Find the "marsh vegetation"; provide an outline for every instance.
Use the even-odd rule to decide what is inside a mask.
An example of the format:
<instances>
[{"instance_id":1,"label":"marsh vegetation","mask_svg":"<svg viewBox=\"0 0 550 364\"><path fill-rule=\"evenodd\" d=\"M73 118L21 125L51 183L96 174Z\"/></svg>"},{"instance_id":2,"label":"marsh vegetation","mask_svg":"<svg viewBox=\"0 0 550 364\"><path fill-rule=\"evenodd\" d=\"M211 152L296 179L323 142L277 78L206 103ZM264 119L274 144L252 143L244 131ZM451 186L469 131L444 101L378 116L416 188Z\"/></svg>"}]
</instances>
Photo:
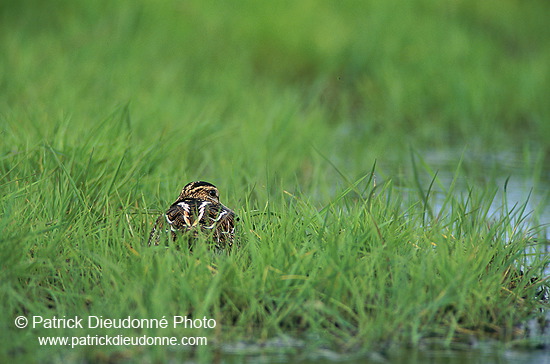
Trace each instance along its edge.
<instances>
[{"instance_id":1,"label":"marsh vegetation","mask_svg":"<svg viewBox=\"0 0 550 364\"><path fill-rule=\"evenodd\" d=\"M318 353L322 350L354 356L420 347L466 347L474 342L493 340L504 347L549 348L547 335L529 335L523 324L545 316L547 307L550 126L550 30L548 23L549 3L544 1L435 1L257 2L206 3L199 1L59 1L3 1L0 5L0 223L1 361L110 361L219 360L222 353L245 354L249 344L267 352ZM174 246L147 247L147 238L155 217L169 205L188 181L205 180L218 186L222 200L238 214L237 247L227 254L214 254L199 243L192 253ZM31 328L15 329L14 318L21 315L153 319L177 316L215 319L215 328ZM131 335L208 337L208 346L82 346L72 349L60 346L39 346L37 336Z\"/></svg>"}]
</instances>

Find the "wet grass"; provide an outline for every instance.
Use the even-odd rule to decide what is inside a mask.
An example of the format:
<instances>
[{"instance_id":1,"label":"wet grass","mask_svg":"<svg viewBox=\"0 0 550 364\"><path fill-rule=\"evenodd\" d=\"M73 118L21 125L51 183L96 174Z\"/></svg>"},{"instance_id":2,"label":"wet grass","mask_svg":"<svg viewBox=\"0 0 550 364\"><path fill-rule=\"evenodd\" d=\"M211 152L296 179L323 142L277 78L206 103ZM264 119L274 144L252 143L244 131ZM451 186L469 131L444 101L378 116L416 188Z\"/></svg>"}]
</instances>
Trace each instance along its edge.
<instances>
[{"instance_id":1,"label":"wet grass","mask_svg":"<svg viewBox=\"0 0 550 364\"><path fill-rule=\"evenodd\" d=\"M540 300L548 258L544 251L543 209L548 173L548 64L550 60L546 2L536 0L517 9L515 2L412 2L348 2L338 5L290 2L269 7L246 1L231 5L170 2L53 2L49 4L10 1L0 4L0 189L0 289L2 299L0 356L9 360L63 361L158 360L193 357L206 361L242 342L261 344L278 337L302 343L300 352L325 348L351 354L436 343L445 347L489 338L513 345L526 337L519 325L536 316L545 303ZM214 255L199 244L193 254L170 247L146 248L146 239L154 219L174 199L184 184L201 178L219 186L223 202L239 214L239 247L227 255ZM20 315L123 318L170 318L175 315L214 318L218 324L215 329L15 329L14 318ZM208 347L39 347L36 337L106 335L207 336ZM508 204L506 186L497 181L498 167L479 163L478 156L511 151L524 160L515 172L531 181L538 200L534 213L528 203ZM462 149L450 163L457 170L444 179L423 159L421 150Z\"/></svg>"}]
</instances>

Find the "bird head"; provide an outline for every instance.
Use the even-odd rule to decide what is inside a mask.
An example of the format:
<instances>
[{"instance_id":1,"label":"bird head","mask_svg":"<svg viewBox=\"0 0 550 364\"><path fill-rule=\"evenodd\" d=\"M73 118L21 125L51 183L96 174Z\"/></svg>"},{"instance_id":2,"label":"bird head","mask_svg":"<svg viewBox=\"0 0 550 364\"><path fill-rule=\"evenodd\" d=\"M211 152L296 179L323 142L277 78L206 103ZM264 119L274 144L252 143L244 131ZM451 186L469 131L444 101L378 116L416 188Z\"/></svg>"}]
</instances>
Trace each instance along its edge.
<instances>
[{"instance_id":1,"label":"bird head","mask_svg":"<svg viewBox=\"0 0 550 364\"><path fill-rule=\"evenodd\" d=\"M194 198L203 200L208 201L214 203L219 203L219 191L215 186L210 183L202 181L196 181L187 184L183 188L178 199L177 200Z\"/></svg>"}]
</instances>

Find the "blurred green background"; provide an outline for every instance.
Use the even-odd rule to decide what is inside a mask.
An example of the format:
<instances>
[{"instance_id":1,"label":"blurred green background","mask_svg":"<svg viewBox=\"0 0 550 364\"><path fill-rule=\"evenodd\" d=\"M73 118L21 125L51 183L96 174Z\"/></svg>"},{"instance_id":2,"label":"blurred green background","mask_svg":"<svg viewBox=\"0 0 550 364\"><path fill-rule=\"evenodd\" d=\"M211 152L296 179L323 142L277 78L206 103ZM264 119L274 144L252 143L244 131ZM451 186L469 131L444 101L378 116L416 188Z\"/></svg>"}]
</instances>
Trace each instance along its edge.
<instances>
[{"instance_id":1,"label":"blurred green background","mask_svg":"<svg viewBox=\"0 0 550 364\"><path fill-rule=\"evenodd\" d=\"M307 186L330 169L315 175L316 148L353 177L363 175L376 159L381 168L409 161L409 148L432 151L444 148L460 152L465 148L474 154L507 151L537 151L547 162L550 145L550 78L550 29L547 25L550 6L547 1L340 1L215 2L211 1L26 1L4 0L0 6L0 112L4 154L46 141L58 149L79 145L92 128L117 110L127 107L133 145L146 149L158 141L154 172L177 179L171 190L190 179L208 178L230 186L263 178L267 170L291 184L296 176Z\"/></svg>"}]
</instances>

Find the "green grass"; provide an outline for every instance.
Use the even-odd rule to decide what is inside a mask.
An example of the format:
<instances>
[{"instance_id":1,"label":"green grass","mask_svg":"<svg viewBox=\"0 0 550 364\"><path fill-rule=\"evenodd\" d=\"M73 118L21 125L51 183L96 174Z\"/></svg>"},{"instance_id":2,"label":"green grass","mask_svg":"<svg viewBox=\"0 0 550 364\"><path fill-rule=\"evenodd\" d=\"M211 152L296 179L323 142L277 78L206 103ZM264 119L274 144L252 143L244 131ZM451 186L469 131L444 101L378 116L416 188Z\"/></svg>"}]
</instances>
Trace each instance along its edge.
<instances>
[{"instance_id":1,"label":"green grass","mask_svg":"<svg viewBox=\"0 0 550 364\"><path fill-rule=\"evenodd\" d=\"M320 347L353 354L434 343L448 347L477 338L492 338L512 346L526 337L518 327L546 305L535 297L543 286L548 258L536 242L544 242L544 209L548 187L550 53L547 2L477 1L442 2L428 1L281 2L270 6L246 0L226 5L200 1L56 1L4 1L0 6L0 274L1 310L0 359L26 361L155 361L193 357L209 362L218 351L244 342L263 343L282 337L304 340L306 352ZM198 245L194 252L146 246L147 235L156 216L172 202L183 185L201 178L219 186L222 202L239 213L239 247L228 255L215 255ZM189 315L216 319L216 329L15 329L14 320L18 315L157 318ZM39 347L36 337L102 335L207 336L210 345L186 350L176 347ZM505 178L523 178L532 184L535 211L526 203L511 207L506 203ZM439 150L460 151L446 162L451 179L439 177L425 157ZM510 153L521 162L490 163L502 153Z\"/></svg>"}]
</instances>

